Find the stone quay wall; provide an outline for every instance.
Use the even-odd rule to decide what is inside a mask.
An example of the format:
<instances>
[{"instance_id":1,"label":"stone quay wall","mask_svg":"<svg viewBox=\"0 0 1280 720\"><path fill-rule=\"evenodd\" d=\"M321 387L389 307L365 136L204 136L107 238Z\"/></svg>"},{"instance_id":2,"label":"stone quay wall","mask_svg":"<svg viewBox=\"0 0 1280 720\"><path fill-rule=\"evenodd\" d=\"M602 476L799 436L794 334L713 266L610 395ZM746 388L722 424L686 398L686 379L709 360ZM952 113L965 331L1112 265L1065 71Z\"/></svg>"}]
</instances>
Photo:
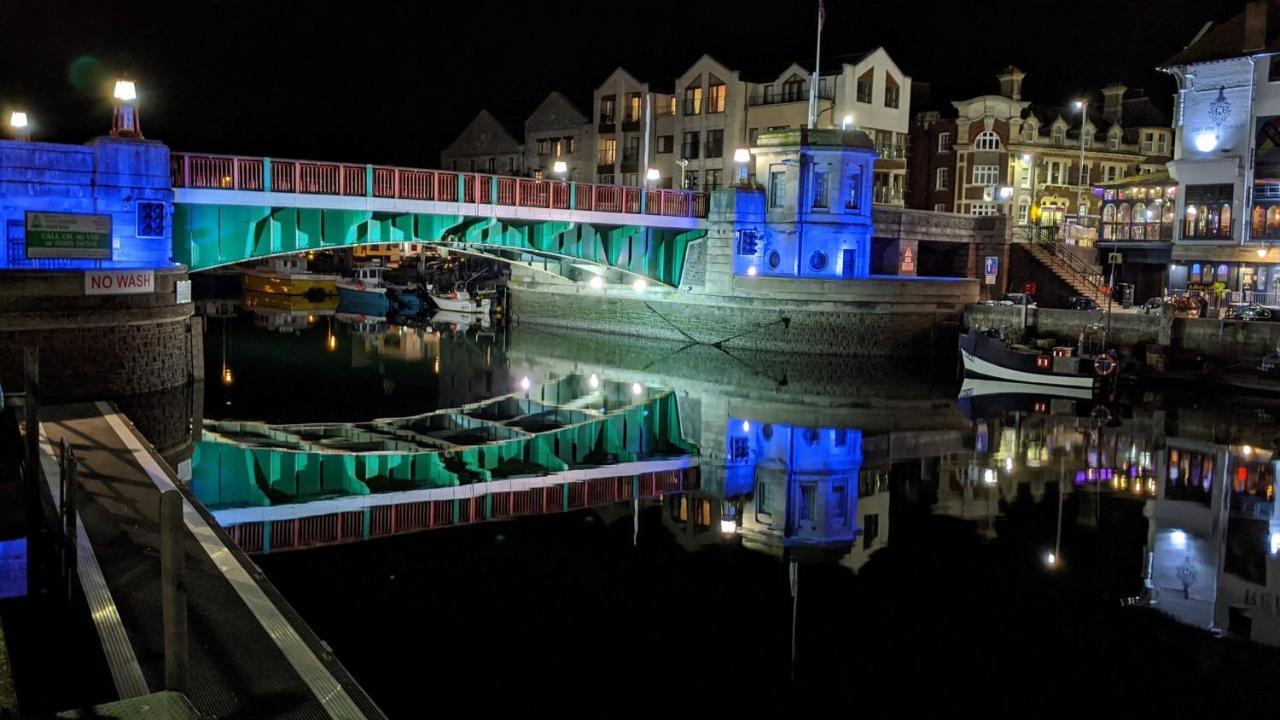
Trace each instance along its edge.
<instances>
[{"instance_id":1,"label":"stone quay wall","mask_svg":"<svg viewBox=\"0 0 1280 720\"><path fill-rule=\"evenodd\" d=\"M85 296L83 271L0 271L0 385L15 392L23 389L23 347L39 347L42 403L109 399L166 389L203 379L203 335L199 317L193 316L193 303L176 303L176 283L188 279L185 270L154 270L155 290L146 294Z\"/></svg>"},{"instance_id":2,"label":"stone quay wall","mask_svg":"<svg viewBox=\"0 0 1280 720\"><path fill-rule=\"evenodd\" d=\"M1203 356L1221 363L1233 362L1252 363L1265 354L1280 347L1280 323L1270 322L1165 317L1129 312L1112 314L1110 336L1115 343L1140 347L1162 345ZM1056 337L1074 342L1083 327L1092 322L1105 322L1106 314L1047 308L1027 308L1027 325L1030 334ZM974 305L965 310L965 327L972 329L1004 328L1017 329L1022 328L1022 311L1019 307Z\"/></svg>"},{"instance_id":3,"label":"stone quay wall","mask_svg":"<svg viewBox=\"0 0 1280 720\"><path fill-rule=\"evenodd\" d=\"M954 352L955 334L965 305L977 299L977 281L961 279L935 280L887 277L858 280L833 280L733 277L731 295L653 291L639 294L624 288L602 292L571 284L553 282L514 272L511 290L513 319L523 323L684 342L719 343L725 349L928 360L935 351Z\"/></svg>"}]
</instances>

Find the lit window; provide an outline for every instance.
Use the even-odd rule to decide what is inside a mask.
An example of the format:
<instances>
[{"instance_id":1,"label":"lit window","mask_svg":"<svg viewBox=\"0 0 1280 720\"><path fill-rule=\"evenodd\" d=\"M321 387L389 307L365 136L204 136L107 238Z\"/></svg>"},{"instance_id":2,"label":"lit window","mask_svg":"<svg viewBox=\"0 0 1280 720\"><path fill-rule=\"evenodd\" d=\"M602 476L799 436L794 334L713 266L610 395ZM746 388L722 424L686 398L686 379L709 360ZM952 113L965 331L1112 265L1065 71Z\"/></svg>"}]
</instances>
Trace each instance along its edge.
<instances>
[{"instance_id":1,"label":"lit window","mask_svg":"<svg viewBox=\"0 0 1280 720\"><path fill-rule=\"evenodd\" d=\"M973 169L973 184L978 185L996 185L999 181L999 167L995 165L975 165Z\"/></svg>"},{"instance_id":2,"label":"lit window","mask_svg":"<svg viewBox=\"0 0 1280 720\"><path fill-rule=\"evenodd\" d=\"M725 83L716 83L709 86L708 91L708 113L724 113L726 108L727 89Z\"/></svg>"},{"instance_id":3,"label":"lit window","mask_svg":"<svg viewBox=\"0 0 1280 720\"><path fill-rule=\"evenodd\" d=\"M1001 142L999 136L994 132L989 130L983 132L978 135L975 141L975 149L981 151L990 151L999 150L1001 146Z\"/></svg>"},{"instance_id":4,"label":"lit window","mask_svg":"<svg viewBox=\"0 0 1280 720\"><path fill-rule=\"evenodd\" d=\"M702 110L703 91L700 84L686 89L684 103L684 115L688 116L701 114Z\"/></svg>"}]
</instances>

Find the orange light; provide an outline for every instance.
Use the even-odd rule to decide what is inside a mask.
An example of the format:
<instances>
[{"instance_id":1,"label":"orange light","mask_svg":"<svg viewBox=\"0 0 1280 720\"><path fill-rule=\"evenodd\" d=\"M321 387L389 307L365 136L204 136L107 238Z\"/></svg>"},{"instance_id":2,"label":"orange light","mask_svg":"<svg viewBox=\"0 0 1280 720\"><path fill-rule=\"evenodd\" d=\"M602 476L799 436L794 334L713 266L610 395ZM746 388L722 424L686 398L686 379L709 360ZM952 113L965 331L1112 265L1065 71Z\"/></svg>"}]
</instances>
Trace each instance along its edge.
<instances>
[{"instance_id":1,"label":"orange light","mask_svg":"<svg viewBox=\"0 0 1280 720\"><path fill-rule=\"evenodd\" d=\"M222 375L222 384L229 386L233 384L233 377L231 369L228 367L224 367Z\"/></svg>"}]
</instances>

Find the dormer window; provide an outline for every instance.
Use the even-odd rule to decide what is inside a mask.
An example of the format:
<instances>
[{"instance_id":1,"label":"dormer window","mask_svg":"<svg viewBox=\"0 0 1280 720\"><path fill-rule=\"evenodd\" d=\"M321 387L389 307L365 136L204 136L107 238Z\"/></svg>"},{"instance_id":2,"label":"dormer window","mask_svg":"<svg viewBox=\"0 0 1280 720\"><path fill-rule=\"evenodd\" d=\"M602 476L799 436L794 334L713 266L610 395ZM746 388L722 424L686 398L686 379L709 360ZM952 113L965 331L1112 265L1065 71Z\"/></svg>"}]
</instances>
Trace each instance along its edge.
<instances>
[{"instance_id":1,"label":"dormer window","mask_svg":"<svg viewBox=\"0 0 1280 720\"><path fill-rule=\"evenodd\" d=\"M1054 126L1052 133L1053 141L1055 145L1065 145L1066 131L1065 125L1059 123Z\"/></svg>"},{"instance_id":2,"label":"dormer window","mask_svg":"<svg viewBox=\"0 0 1280 720\"><path fill-rule=\"evenodd\" d=\"M1034 120L1029 120L1025 125L1023 131L1023 138L1025 142L1034 143L1038 134L1038 128Z\"/></svg>"},{"instance_id":3,"label":"dormer window","mask_svg":"<svg viewBox=\"0 0 1280 720\"><path fill-rule=\"evenodd\" d=\"M1108 134L1108 146L1110 150L1119 150L1122 137L1122 132L1119 126L1113 126Z\"/></svg>"}]
</instances>

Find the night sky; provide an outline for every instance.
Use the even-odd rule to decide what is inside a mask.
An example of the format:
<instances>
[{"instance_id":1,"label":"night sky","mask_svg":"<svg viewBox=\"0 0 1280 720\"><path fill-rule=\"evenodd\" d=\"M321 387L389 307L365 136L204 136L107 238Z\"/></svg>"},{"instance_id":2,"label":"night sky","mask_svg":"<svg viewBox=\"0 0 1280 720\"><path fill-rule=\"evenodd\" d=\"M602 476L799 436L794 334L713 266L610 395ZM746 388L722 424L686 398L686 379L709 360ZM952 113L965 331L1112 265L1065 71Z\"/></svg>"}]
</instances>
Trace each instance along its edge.
<instances>
[{"instance_id":1,"label":"night sky","mask_svg":"<svg viewBox=\"0 0 1280 720\"><path fill-rule=\"evenodd\" d=\"M20 106L31 114L34 139L79 143L109 128L109 81L123 71L139 83L143 133L181 150L434 166L442 149L482 107L496 113L518 136L523 120L551 89L563 90L588 114L591 90L617 65L666 85L705 51L732 65L737 60L766 65L812 56L816 1L774 2L768 14L751 10L756 3L725 0L651 0L647 2L499 2L492 0L402 3L366 0L338 3L342 10L319 9L331 4L228 0L217 2L59 2L55 0L4 0L0 5L0 112ZM961 4L969 13L944 12L933 3L898 0L828 0L824 53L847 53L883 45L915 81L931 83L931 105L996 90L994 73L1011 62L1028 73L1023 96L1049 104L1117 80L1144 89L1168 109L1174 85L1152 67L1184 46L1207 20L1224 20L1243 8L1244 0L1146 0Z\"/></svg>"}]
</instances>

